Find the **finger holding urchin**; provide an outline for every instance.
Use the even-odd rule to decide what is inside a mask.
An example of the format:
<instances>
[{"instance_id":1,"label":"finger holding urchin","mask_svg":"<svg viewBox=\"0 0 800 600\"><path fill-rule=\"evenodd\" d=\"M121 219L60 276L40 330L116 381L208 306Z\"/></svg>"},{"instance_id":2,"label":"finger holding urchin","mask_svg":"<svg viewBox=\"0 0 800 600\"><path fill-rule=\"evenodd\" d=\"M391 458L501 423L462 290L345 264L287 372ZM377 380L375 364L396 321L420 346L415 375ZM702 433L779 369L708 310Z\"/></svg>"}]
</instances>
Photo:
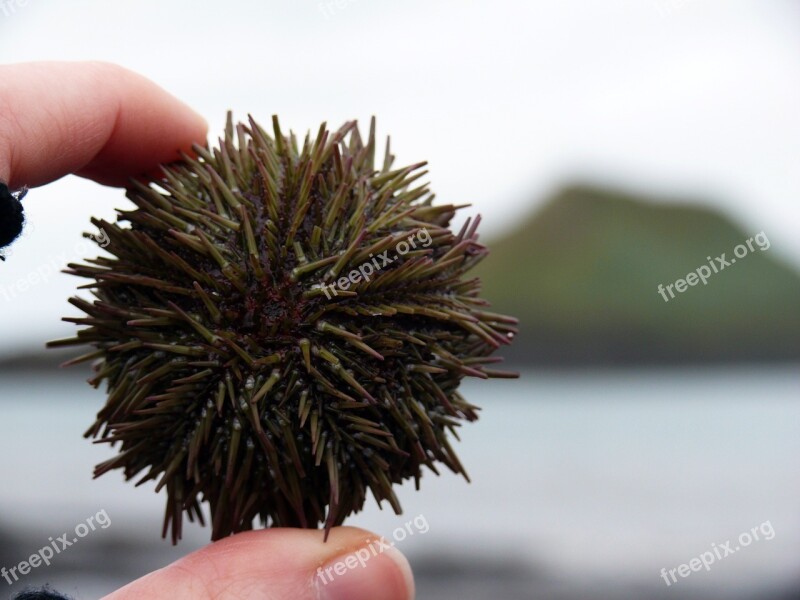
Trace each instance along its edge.
<instances>
[{"instance_id":1,"label":"finger holding urchin","mask_svg":"<svg viewBox=\"0 0 800 600\"><path fill-rule=\"evenodd\" d=\"M488 312L478 281L466 273L488 253L477 236L478 219L467 221L457 234L448 227L459 206L433 204L422 163L395 169L388 143L381 168L375 167L374 119L365 143L354 121L331 133L324 125L300 144L293 134L284 136L275 117L271 136L253 120L234 126L230 116L224 137L215 148L195 147L196 155L163 168L163 177L148 184L134 182L127 195L136 208L120 212L115 224L96 219L108 255L69 266L69 273L89 279L95 301L70 300L87 316L67 319L83 326L76 337L50 345L91 344L93 351L70 362L95 360L93 385L107 384L108 398L87 435L118 446L120 453L96 468L96 476L113 469L168 490L164 534L171 526L173 541L181 536L182 515L203 520L201 504L209 502L214 539L251 528L256 518L266 525L331 528L362 508L369 493L401 512L392 486L412 477L419 482L424 466L436 473L438 463L467 476L449 441L462 421L476 420L478 411L457 392L463 377L507 377L515 374L490 369L493 351L513 338L516 319Z\"/></svg>"}]
</instances>

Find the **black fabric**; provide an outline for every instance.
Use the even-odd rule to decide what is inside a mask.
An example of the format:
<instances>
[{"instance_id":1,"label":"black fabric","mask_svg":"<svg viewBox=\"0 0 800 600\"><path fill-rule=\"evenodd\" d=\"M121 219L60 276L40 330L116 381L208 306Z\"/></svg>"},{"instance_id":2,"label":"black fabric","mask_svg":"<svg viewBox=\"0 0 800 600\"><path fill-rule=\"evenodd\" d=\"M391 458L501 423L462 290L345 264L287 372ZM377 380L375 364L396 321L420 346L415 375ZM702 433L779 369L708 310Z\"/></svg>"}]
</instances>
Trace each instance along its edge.
<instances>
[{"instance_id":1,"label":"black fabric","mask_svg":"<svg viewBox=\"0 0 800 600\"><path fill-rule=\"evenodd\" d=\"M24 195L24 191L19 193L12 193L4 182L0 182L0 248L7 246L19 236L22 230L24 222L24 210L20 200Z\"/></svg>"},{"instance_id":2,"label":"black fabric","mask_svg":"<svg viewBox=\"0 0 800 600\"><path fill-rule=\"evenodd\" d=\"M67 596L63 595L47 587L37 589L30 589L19 593L10 600L72 600Z\"/></svg>"}]
</instances>

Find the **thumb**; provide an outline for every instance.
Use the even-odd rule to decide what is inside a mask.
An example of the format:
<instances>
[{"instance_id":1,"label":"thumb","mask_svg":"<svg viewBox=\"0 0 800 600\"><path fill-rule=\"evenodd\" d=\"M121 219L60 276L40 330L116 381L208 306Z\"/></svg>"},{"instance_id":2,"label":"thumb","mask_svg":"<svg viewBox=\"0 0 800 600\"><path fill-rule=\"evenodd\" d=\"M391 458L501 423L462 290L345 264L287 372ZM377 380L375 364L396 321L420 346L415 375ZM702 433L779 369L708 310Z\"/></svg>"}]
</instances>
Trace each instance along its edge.
<instances>
[{"instance_id":1,"label":"thumb","mask_svg":"<svg viewBox=\"0 0 800 600\"><path fill-rule=\"evenodd\" d=\"M108 596L104 600L162 599L177 600L285 600L413 600L414 584L410 567L404 556L381 537L361 529L350 527L339 527L331 530L327 543L323 541L324 531L278 528L246 532L223 539L189 555L166 567L142 577Z\"/></svg>"}]
</instances>

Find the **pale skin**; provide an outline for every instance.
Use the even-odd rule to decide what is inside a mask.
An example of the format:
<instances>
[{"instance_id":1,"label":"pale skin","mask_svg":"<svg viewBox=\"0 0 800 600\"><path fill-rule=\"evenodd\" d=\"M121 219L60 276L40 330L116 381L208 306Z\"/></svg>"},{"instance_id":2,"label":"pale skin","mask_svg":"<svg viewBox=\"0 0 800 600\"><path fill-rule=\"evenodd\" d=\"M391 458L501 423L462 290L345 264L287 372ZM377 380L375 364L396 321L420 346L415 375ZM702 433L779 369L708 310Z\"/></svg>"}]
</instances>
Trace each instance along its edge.
<instances>
[{"instance_id":1,"label":"pale skin","mask_svg":"<svg viewBox=\"0 0 800 600\"><path fill-rule=\"evenodd\" d=\"M205 144L208 125L201 116L149 80L119 66L103 63L48 62L0 66L0 179L13 188L41 186L72 173L109 186L125 186L130 177L156 172L158 164L179 159L181 150L189 152L193 143ZM108 600L148 599L181 600L406 600L414 597L414 583L407 560L394 548L323 583L317 569L328 569L379 537L359 528L334 527L326 544L321 531L283 528L242 533L209 545L106 596Z\"/></svg>"}]
</instances>

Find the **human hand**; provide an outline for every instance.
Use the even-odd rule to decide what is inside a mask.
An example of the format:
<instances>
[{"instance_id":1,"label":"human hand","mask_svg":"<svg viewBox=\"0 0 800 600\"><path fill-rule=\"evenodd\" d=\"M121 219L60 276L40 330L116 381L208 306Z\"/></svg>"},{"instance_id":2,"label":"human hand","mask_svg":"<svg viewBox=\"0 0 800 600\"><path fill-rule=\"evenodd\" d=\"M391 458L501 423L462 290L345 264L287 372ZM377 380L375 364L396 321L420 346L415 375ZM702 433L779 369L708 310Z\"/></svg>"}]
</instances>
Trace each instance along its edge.
<instances>
[{"instance_id":1,"label":"human hand","mask_svg":"<svg viewBox=\"0 0 800 600\"><path fill-rule=\"evenodd\" d=\"M39 186L73 173L106 185L124 186L132 176L153 172L158 165L180 158L180 150L189 153L193 143L205 144L207 123L191 109L148 80L118 66L102 63L30 63L15 65L0 65L0 178L10 189ZM138 580L107 596L108 600L148 599L191 600L259 599L324 600L405 600L414 597L414 583L407 560L396 549L365 553L370 541L375 549L378 536L352 527L332 528L328 541L323 543L321 530L273 529L241 533L212 544ZM346 560L361 548L361 561ZM339 562L356 566L338 567Z\"/></svg>"}]
</instances>

